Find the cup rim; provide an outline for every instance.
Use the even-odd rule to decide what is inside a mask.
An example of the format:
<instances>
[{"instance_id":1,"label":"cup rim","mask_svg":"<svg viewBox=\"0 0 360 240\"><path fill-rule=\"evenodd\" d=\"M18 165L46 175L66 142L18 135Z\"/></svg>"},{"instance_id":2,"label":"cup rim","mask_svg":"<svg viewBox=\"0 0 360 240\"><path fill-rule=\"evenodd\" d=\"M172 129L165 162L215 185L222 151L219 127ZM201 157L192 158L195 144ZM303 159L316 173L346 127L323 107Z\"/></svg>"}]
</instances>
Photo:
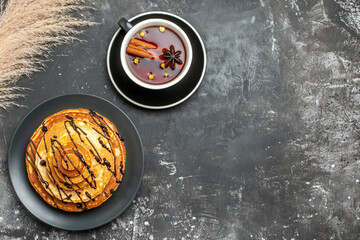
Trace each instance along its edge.
<instances>
[{"instance_id":1,"label":"cup rim","mask_svg":"<svg viewBox=\"0 0 360 240\"><path fill-rule=\"evenodd\" d=\"M153 19L148 19L140 22L131 27L131 28L126 34L123 39L120 49L120 54L121 64L124 70L127 75L133 82L142 87L149 89L155 90L159 90L171 87L179 82L185 77L189 70L192 62L192 57L193 53L191 43L187 35L178 25L171 21L159 18L151 18ZM132 72L129 67L127 63L126 56L126 47L130 40L133 35L142 28L148 27L154 25L164 25L166 28L166 25L178 35L181 39L184 45L186 53L185 64L183 68L177 76L172 80L168 82L161 84L151 84L143 81L136 77Z\"/></svg>"}]
</instances>

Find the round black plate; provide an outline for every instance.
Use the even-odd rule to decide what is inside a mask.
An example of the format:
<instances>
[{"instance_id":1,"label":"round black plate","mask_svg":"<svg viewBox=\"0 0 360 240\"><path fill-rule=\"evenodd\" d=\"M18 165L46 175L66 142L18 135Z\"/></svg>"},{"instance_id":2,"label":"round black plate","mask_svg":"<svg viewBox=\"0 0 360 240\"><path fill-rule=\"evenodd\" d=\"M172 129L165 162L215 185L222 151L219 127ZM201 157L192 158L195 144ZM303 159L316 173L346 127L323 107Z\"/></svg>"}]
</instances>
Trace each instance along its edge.
<instances>
[{"instance_id":1,"label":"round black plate","mask_svg":"<svg viewBox=\"0 0 360 240\"><path fill-rule=\"evenodd\" d=\"M140 87L129 79L121 66L120 55L120 47L125 33L120 29L115 33L109 45L107 57L107 67L110 78L117 91L127 100L138 106L151 109L162 109L171 107L181 103L191 96L199 86L205 73L206 65L206 54L204 45L199 35L192 25L183 19L175 15L164 12L147 12L130 19L129 21L134 24L146 19L155 18L160 18L172 21L182 28L189 38L191 42L193 51L193 57L192 64L186 76L180 82L169 88L161 90L152 90Z\"/></svg>"},{"instance_id":2,"label":"round black plate","mask_svg":"<svg viewBox=\"0 0 360 240\"><path fill-rule=\"evenodd\" d=\"M109 222L118 216L128 207L135 196L140 186L143 174L144 166L143 146L139 135L134 125L131 121L118 107L104 99L88 95L75 94L59 96L46 101L36 107L25 117L16 130L11 143L8 156L9 171L11 180L16 193L23 204L32 214L42 221L52 226L68 230L83 230L97 227ZM30 138L35 130L45 118L59 111L72 108L86 108L91 109L105 116L114 123L120 133L125 139L125 143L127 158L125 174L121 184L115 192L107 201L97 208L87 211L79 213L66 212L55 208L46 203L38 194L34 189L30 183L27 176L25 161L25 151Z\"/></svg>"}]
</instances>

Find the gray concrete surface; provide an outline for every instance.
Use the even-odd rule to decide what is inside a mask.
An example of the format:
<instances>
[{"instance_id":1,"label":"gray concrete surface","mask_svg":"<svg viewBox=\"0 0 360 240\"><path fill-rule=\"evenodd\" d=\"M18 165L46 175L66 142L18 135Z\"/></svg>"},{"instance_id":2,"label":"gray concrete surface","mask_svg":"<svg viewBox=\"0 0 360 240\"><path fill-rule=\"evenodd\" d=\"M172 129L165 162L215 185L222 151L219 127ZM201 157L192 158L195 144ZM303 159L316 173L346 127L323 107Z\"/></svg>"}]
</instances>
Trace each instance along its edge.
<instances>
[{"instance_id":1,"label":"gray concrete surface","mask_svg":"<svg viewBox=\"0 0 360 240\"><path fill-rule=\"evenodd\" d=\"M190 1L146 0L125 1L105 0L96 2L97 11L83 13L86 19L102 22L100 26L87 29L82 36L86 43L75 42L55 50L45 72L34 75L31 79L23 79L18 85L32 88L26 98L18 101L27 108L15 108L8 112L1 112L0 163L0 239L274 239L360 239L360 159L359 152L360 52L360 3L356 0L264 0ZM145 149L145 174L141 188L132 205L114 221L97 229L81 232L69 232L50 227L36 219L20 204L11 186L7 168L7 152L13 132L25 114L42 101L59 94L75 92L88 93L108 99L125 111L134 122L142 137ZM106 71L106 53L108 44L116 28L116 22L121 16L130 17L149 10L162 10L171 12L185 18L198 30L204 41L208 55L208 66L205 78L197 92L183 104L168 110L152 111L141 109L130 104L117 93L111 84Z\"/></svg>"}]
</instances>

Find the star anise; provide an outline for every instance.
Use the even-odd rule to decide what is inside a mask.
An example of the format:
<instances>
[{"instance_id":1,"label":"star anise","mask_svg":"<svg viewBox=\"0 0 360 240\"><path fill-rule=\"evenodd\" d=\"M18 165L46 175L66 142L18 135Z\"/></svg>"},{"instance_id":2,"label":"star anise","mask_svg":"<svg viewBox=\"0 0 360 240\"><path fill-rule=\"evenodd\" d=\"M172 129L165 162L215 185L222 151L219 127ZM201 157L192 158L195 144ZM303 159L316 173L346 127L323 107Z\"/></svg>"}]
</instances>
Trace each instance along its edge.
<instances>
[{"instance_id":1,"label":"star anise","mask_svg":"<svg viewBox=\"0 0 360 240\"><path fill-rule=\"evenodd\" d=\"M160 56L161 59L166 60L165 63L165 67L168 67L170 64L171 69L174 70L175 68L175 63L179 64L180 65L182 64L182 60L180 60L180 57L181 51L175 51L174 47L175 46L171 45L169 50L165 48L162 49L163 54L161 55Z\"/></svg>"}]
</instances>

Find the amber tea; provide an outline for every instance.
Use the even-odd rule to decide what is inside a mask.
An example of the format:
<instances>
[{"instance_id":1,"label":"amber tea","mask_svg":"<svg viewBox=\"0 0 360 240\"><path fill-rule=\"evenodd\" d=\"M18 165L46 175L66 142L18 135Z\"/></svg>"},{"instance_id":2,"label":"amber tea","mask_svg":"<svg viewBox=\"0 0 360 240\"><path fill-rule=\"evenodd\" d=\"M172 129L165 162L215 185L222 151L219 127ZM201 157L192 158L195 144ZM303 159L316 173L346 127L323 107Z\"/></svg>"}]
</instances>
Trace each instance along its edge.
<instances>
[{"instance_id":1,"label":"amber tea","mask_svg":"<svg viewBox=\"0 0 360 240\"><path fill-rule=\"evenodd\" d=\"M168 28L161 26L151 26L142 29L134 35L132 37L126 49L126 57L128 66L132 73L139 79L147 83L157 85L166 83L171 81L177 77L183 69L185 64L186 54L184 45L180 37L175 32Z\"/></svg>"}]
</instances>

